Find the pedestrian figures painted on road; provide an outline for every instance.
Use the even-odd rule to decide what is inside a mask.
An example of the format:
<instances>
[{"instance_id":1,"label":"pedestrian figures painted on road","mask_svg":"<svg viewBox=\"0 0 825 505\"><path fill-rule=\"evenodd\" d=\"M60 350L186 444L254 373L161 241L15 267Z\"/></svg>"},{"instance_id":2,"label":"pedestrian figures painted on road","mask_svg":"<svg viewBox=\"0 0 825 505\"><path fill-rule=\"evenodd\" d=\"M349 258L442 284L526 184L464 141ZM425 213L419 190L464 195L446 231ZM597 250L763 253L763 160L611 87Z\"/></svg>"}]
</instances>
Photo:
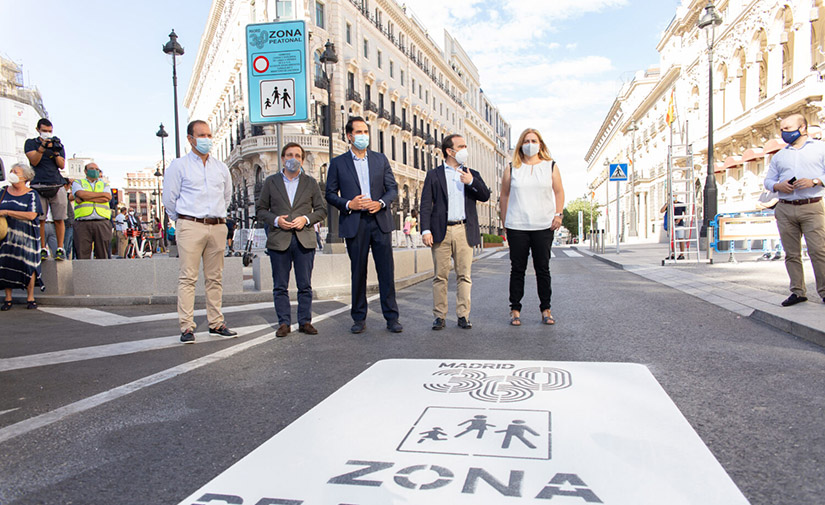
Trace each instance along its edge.
<instances>
[{"instance_id":1,"label":"pedestrian figures painted on road","mask_svg":"<svg viewBox=\"0 0 825 505\"><path fill-rule=\"evenodd\" d=\"M454 134L446 136L440 145L445 159L444 163L427 173L422 190L420 210L423 243L432 249L434 267L433 290L433 330L444 329L448 306L447 290L451 262L455 263L456 279L456 314L458 326L464 329L473 328L469 318L471 307L471 275L473 247L480 245L480 232L477 213L477 202L489 201L490 191L477 171L466 167L469 155L466 141L462 135Z\"/></svg>"},{"instance_id":2,"label":"pedestrian figures painted on road","mask_svg":"<svg viewBox=\"0 0 825 505\"><path fill-rule=\"evenodd\" d=\"M417 443L421 443L427 440L442 441L448 438L447 434L439 427L435 427L430 430L420 433L423 437ZM439 438L443 436L446 438Z\"/></svg>"},{"instance_id":3,"label":"pedestrian figures painted on road","mask_svg":"<svg viewBox=\"0 0 825 505\"><path fill-rule=\"evenodd\" d=\"M509 448L513 438L520 440L523 444L532 449L537 447L525 437L525 433L529 433L535 436L539 436L539 434L526 425L524 420L514 420L506 429L494 431L497 433L505 433L501 448L505 449Z\"/></svg>"},{"instance_id":4,"label":"pedestrian figures painted on road","mask_svg":"<svg viewBox=\"0 0 825 505\"><path fill-rule=\"evenodd\" d=\"M330 163L326 186L326 200L340 210L339 221L339 236L345 238L351 264L352 296L351 316L353 320L351 333L362 333L366 329L367 303L366 296L368 256L371 249L377 273L382 312L387 324L387 329L396 334L404 330L400 323L394 283L394 267L391 234L394 229L391 212L391 205L398 195L397 184L388 160L383 154L369 150L369 127L362 117L351 117L346 126L346 133L352 149L334 159Z\"/></svg>"},{"instance_id":5,"label":"pedestrian figures painted on road","mask_svg":"<svg viewBox=\"0 0 825 505\"><path fill-rule=\"evenodd\" d=\"M291 309L288 290L290 271L294 269L298 294L297 318L300 332L314 335L318 333L311 323L312 315L312 295L311 278L313 269L316 244L314 225L324 220L327 214L326 206L317 181L301 169L306 151L297 143L287 143L281 151L283 171L270 176L264 182L260 196L256 201L256 213L258 221L269 225L266 245L271 264L273 281L273 298L279 325L276 333L276 337L285 337L291 330Z\"/></svg>"},{"instance_id":6,"label":"pedestrian figures painted on road","mask_svg":"<svg viewBox=\"0 0 825 505\"><path fill-rule=\"evenodd\" d=\"M43 286L41 279L41 258L38 252L39 229L38 216L42 213L41 200L37 192L26 186L35 176L35 171L27 165L18 162L12 166L8 174L8 181L12 184L0 192L0 217L4 217L7 226L5 239L0 240L0 287L5 289L5 298L0 310L6 311L12 308L12 289L25 289L27 293L28 309L38 308L33 295L35 285Z\"/></svg>"},{"instance_id":7,"label":"pedestrian figures painted on road","mask_svg":"<svg viewBox=\"0 0 825 505\"><path fill-rule=\"evenodd\" d=\"M790 280L791 295L780 304L790 306L807 300L801 249L801 240L804 236L815 277L818 296L825 302L825 208L823 200L825 193L825 143L810 138L807 131L808 121L800 114L793 114L780 121L781 137L788 145L773 156L768 167L764 184L767 190L779 192L779 201L774 210L776 221L785 255L785 264Z\"/></svg>"},{"instance_id":8,"label":"pedestrian figures painted on road","mask_svg":"<svg viewBox=\"0 0 825 505\"><path fill-rule=\"evenodd\" d=\"M510 167L506 169L502 178L500 202L500 214L505 227L510 249L511 269L509 291L510 311L510 325L521 326L521 302L524 292L524 281L528 257L532 253L537 282L537 287L543 324L551 325L556 323L550 309L552 291L549 265L554 234L561 226L564 206L564 191L559 167L552 158L546 144L537 129L528 128L520 135Z\"/></svg>"},{"instance_id":9,"label":"pedestrian figures painted on road","mask_svg":"<svg viewBox=\"0 0 825 505\"><path fill-rule=\"evenodd\" d=\"M210 333L225 337L235 337L237 333L227 328L222 312L222 277L224 262L224 249L227 232L225 221L232 194L232 180L227 166L209 154L212 146L212 133L208 124L201 120L193 120L187 127L187 138L192 150L184 156L173 161L166 170L163 183L163 203L171 221L176 221L176 239L180 261L180 271L178 291L178 312L182 343L195 343L194 307L195 289L201 260L203 264L207 316Z\"/></svg>"},{"instance_id":10,"label":"pedestrian figures painted on road","mask_svg":"<svg viewBox=\"0 0 825 505\"><path fill-rule=\"evenodd\" d=\"M456 435L456 438L460 437L473 431L477 431L477 437L475 438L481 439L487 429L496 426L487 422L487 415L477 415L472 419L470 419L459 424L460 427L468 423L468 427L462 432Z\"/></svg>"}]
</instances>

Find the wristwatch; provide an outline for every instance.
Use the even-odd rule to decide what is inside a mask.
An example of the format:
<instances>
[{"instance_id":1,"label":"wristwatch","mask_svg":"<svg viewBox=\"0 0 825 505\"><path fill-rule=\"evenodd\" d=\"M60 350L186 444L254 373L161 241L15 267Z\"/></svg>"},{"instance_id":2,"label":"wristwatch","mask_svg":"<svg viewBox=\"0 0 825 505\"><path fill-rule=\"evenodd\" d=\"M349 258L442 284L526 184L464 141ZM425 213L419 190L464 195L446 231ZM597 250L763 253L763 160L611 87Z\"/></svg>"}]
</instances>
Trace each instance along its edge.
<instances>
[{"instance_id":1,"label":"wristwatch","mask_svg":"<svg viewBox=\"0 0 825 505\"><path fill-rule=\"evenodd\" d=\"M818 186L822 185L822 181L820 179L816 179L816 178L812 180L814 186Z\"/></svg>"}]
</instances>

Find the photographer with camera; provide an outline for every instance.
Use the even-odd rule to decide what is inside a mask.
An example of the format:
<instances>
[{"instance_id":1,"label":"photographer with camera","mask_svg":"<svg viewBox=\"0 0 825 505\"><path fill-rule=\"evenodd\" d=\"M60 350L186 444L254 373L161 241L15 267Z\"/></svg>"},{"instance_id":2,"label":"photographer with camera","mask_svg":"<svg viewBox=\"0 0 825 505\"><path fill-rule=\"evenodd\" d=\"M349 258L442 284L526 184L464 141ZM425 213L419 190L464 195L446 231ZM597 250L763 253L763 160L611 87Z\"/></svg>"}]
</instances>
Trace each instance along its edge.
<instances>
[{"instance_id":1,"label":"photographer with camera","mask_svg":"<svg viewBox=\"0 0 825 505\"><path fill-rule=\"evenodd\" d=\"M24 151L35 172L35 177L31 182L30 187L36 190L40 196L42 207L42 219L50 209L54 220L57 242L61 246L56 249L55 260L64 260L66 255L62 246L64 241L68 202L67 193L63 190L64 179L60 171L65 168L65 150L59 138L53 136L53 125L47 118L41 118L37 124L38 137L25 140ZM45 220L41 219L40 223L41 233L41 260L46 260L50 254L46 245Z\"/></svg>"}]
</instances>

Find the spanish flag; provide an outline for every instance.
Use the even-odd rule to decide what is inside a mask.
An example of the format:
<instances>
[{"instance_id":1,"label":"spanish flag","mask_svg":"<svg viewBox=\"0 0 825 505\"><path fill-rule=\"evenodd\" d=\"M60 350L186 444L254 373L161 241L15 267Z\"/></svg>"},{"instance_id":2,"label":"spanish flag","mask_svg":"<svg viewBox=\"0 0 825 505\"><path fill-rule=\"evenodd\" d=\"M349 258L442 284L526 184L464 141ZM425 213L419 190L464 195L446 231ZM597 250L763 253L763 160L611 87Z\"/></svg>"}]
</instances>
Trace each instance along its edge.
<instances>
[{"instance_id":1,"label":"spanish flag","mask_svg":"<svg viewBox=\"0 0 825 505\"><path fill-rule=\"evenodd\" d=\"M675 89L672 89L671 92L667 110L666 121L669 126L674 122L675 118L674 94Z\"/></svg>"}]
</instances>

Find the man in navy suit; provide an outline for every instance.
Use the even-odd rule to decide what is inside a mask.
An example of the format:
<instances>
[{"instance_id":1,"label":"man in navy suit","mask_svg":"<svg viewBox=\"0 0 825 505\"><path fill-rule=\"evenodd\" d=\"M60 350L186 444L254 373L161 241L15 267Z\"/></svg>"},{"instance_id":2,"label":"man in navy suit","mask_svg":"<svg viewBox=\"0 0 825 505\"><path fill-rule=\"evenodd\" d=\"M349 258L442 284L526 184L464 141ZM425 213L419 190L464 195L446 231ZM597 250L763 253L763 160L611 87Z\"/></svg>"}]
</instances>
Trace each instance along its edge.
<instances>
[{"instance_id":1,"label":"man in navy suit","mask_svg":"<svg viewBox=\"0 0 825 505\"><path fill-rule=\"evenodd\" d=\"M397 196L397 184L387 158L382 154L368 150L369 142L369 127L362 117L352 117L346 124L347 137L351 144L351 150L333 159L329 167L326 186L326 200L339 209L339 236L345 238L351 263L352 301L351 315L353 319L352 333L362 333L366 328L367 305L366 296L368 256L371 247L378 278L382 311L389 331L396 333L403 331L396 301L394 281L394 267L391 234L394 228L389 206Z\"/></svg>"},{"instance_id":2,"label":"man in navy suit","mask_svg":"<svg viewBox=\"0 0 825 505\"><path fill-rule=\"evenodd\" d=\"M434 267L433 290L433 311L434 315L433 330L443 330L448 306L447 293L451 257L455 264L457 293L456 314L459 328L468 329L472 328L469 316L471 305L471 272L473 248L481 243L476 203L488 201L491 193L478 172L464 166L469 156L465 139L461 135L453 134L444 138L441 147L446 162L426 174L421 198L420 213L423 243L432 249Z\"/></svg>"}]
</instances>

